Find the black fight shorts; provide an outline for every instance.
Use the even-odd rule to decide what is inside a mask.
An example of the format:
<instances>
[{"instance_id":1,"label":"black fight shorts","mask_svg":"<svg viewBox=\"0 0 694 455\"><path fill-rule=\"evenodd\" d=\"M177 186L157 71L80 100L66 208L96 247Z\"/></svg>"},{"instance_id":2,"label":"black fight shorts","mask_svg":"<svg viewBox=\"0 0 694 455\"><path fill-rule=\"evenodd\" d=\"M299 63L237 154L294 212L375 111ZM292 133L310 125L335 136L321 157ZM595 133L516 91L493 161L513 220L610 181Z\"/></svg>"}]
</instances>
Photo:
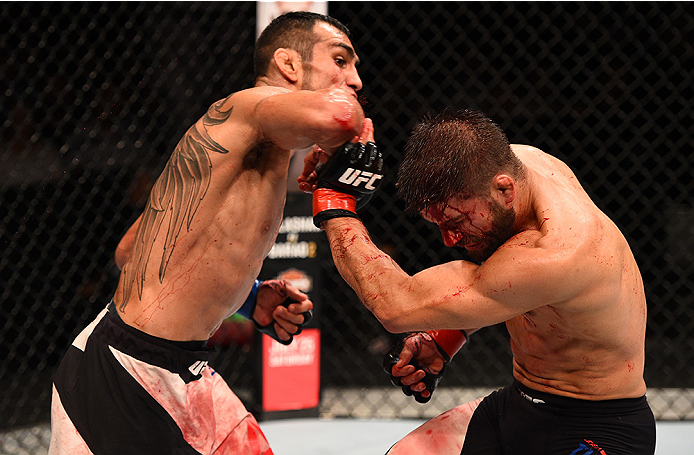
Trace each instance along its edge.
<instances>
[{"instance_id":1,"label":"black fight shorts","mask_svg":"<svg viewBox=\"0 0 694 455\"><path fill-rule=\"evenodd\" d=\"M515 381L512 385L492 393L481 402L471 418L461 455L653 455L655 450L655 419L645 397L599 401L587 401L553 395L532 390Z\"/></svg>"},{"instance_id":2,"label":"black fight shorts","mask_svg":"<svg viewBox=\"0 0 694 455\"><path fill-rule=\"evenodd\" d=\"M207 365L210 352L204 346L204 342L179 343L153 337L123 323L112 305L106 309L77 337L61 362L54 380L51 416L52 434L49 455L163 455L232 454L271 455L272 451L256 420L245 408L220 375Z\"/></svg>"}]
</instances>

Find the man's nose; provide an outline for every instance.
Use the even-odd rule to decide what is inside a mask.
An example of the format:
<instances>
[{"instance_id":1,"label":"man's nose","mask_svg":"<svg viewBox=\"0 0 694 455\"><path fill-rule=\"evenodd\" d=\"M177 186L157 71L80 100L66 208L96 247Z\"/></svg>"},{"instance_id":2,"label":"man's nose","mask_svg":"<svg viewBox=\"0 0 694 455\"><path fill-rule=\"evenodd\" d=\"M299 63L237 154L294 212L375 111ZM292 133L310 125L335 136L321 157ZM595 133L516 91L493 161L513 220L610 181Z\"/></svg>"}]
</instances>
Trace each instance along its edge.
<instances>
[{"instance_id":1,"label":"man's nose","mask_svg":"<svg viewBox=\"0 0 694 455\"><path fill-rule=\"evenodd\" d=\"M355 66L352 66L347 76L345 83L356 92L362 89L363 85L357 70Z\"/></svg>"}]
</instances>

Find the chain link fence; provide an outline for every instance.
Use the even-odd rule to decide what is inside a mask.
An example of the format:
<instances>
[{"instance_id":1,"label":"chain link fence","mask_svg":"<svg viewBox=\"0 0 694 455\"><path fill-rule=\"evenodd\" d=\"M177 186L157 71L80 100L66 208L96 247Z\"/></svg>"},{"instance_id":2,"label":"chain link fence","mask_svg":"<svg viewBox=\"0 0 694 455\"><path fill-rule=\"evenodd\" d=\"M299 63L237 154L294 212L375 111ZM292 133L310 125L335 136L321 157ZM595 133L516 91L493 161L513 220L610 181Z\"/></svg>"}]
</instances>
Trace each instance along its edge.
<instances>
[{"instance_id":1,"label":"chain link fence","mask_svg":"<svg viewBox=\"0 0 694 455\"><path fill-rule=\"evenodd\" d=\"M676 2L511 2L329 2L329 12L349 26L362 63L359 70L389 172L380 191L362 215L375 241L409 273L463 256L443 245L437 232L421 220L407 217L395 196L394 177L408 133L421 116L448 106L479 108L503 127L511 142L532 144L564 160L576 173L590 195L624 232L641 267L649 301L646 374L650 400L659 419L694 419L694 209L692 202L694 176L693 125L694 20L690 3ZM194 3L137 3L7 2L0 4L0 119L0 241L3 251L0 261L0 431L48 421L51 375L74 337L111 299L119 275L112 257L118 240L143 207L151 185L182 134L214 101L251 85L256 6L254 2ZM478 332L452 364L433 401L426 407L403 400L380 370L381 357L395 341L361 305L337 273L327 253L318 257L323 274L321 296L323 416L428 417L489 389L507 384L511 372L506 328L498 325ZM253 400L253 342L218 348L213 364L250 407Z\"/></svg>"}]
</instances>

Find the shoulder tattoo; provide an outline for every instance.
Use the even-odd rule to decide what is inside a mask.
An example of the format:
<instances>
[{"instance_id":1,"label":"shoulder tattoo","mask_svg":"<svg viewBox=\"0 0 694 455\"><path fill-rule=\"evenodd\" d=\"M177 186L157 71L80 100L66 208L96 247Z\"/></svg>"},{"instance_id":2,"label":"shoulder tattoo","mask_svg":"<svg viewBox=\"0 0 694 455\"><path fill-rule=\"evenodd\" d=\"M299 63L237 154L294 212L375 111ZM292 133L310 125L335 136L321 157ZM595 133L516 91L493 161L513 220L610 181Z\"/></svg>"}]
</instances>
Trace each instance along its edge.
<instances>
[{"instance_id":1,"label":"shoulder tattoo","mask_svg":"<svg viewBox=\"0 0 694 455\"><path fill-rule=\"evenodd\" d=\"M154 184L135 239L131 256L134 260L123 267L122 273L124 277L123 299L118 308L123 311L135 286L141 300L147 266L156 239L160 233L164 219L168 216L165 233L165 244L159 264L158 279L163 282L169 260L176 246L177 239L184 227L188 230L196 212L209 187L212 167L210 153L227 154L227 150L210 137L207 128L221 124L228 120L233 110L233 105L225 110L221 110L228 98L213 104L203 116L201 129L196 123L187 131L174 150L162 173Z\"/></svg>"}]
</instances>

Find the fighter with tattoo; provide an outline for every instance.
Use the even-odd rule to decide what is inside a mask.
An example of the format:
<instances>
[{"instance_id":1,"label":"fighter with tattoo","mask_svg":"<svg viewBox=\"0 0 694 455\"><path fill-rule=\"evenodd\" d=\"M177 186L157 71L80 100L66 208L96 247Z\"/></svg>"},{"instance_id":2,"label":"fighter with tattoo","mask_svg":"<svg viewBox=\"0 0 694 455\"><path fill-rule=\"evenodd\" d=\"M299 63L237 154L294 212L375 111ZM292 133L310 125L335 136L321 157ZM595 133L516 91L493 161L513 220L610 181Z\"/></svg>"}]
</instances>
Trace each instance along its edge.
<instances>
[{"instance_id":1,"label":"fighter with tattoo","mask_svg":"<svg viewBox=\"0 0 694 455\"><path fill-rule=\"evenodd\" d=\"M102 454L208 454L219 453L272 454L267 441L255 420L219 375L207 365L209 353L204 344L225 318L237 312L253 320L259 328L281 342L288 344L310 315L312 303L307 296L284 281L257 281L263 261L277 237L285 203L289 162L294 150L316 145L328 155L361 132L364 115L355 95L362 85L355 66L359 61L343 24L327 16L302 12L285 14L274 20L258 38L254 58L255 86L218 101L183 136L154 185L143 213L125 234L116 251L116 264L123 269L113 300L76 339L61 362L53 387L51 454L97 453Z\"/></svg>"}]
</instances>

